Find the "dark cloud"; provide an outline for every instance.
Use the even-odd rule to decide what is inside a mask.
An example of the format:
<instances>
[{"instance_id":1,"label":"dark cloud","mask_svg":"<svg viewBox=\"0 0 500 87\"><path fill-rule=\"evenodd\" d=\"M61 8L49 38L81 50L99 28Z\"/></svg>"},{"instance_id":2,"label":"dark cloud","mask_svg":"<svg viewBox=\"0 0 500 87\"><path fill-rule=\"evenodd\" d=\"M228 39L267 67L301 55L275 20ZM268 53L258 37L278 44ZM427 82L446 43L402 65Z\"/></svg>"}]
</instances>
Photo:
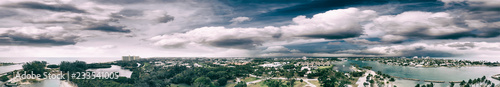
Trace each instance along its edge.
<instances>
[{"instance_id":1,"label":"dark cloud","mask_svg":"<svg viewBox=\"0 0 500 87\"><path fill-rule=\"evenodd\" d=\"M470 42L472 43L458 43L447 45L450 47L467 47L472 48L476 47L474 43Z\"/></svg>"},{"instance_id":2,"label":"dark cloud","mask_svg":"<svg viewBox=\"0 0 500 87\"><path fill-rule=\"evenodd\" d=\"M14 16L19 14L15 11L3 9L0 9L0 18L1 18L9 17Z\"/></svg>"},{"instance_id":3,"label":"dark cloud","mask_svg":"<svg viewBox=\"0 0 500 87\"><path fill-rule=\"evenodd\" d=\"M94 1L102 3L115 4L131 4L142 3L147 1L149 0L92 0Z\"/></svg>"},{"instance_id":4,"label":"dark cloud","mask_svg":"<svg viewBox=\"0 0 500 87\"><path fill-rule=\"evenodd\" d=\"M242 38L238 39L224 39L211 42L209 42L209 44L214 46L221 47L230 48L247 49L252 49L256 47L256 46L260 46L263 42L264 41L254 40L250 39L252 38Z\"/></svg>"},{"instance_id":5,"label":"dark cloud","mask_svg":"<svg viewBox=\"0 0 500 87\"><path fill-rule=\"evenodd\" d=\"M415 50L419 51L420 50L424 50L426 48L423 46L419 46L415 47Z\"/></svg>"},{"instance_id":6,"label":"dark cloud","mask_svg":"<svg viewBox=\"0 0 500 87\"><path fill-rule=\"evenodd\" d=\"M174 20L174 17L166 14L165 15L159 18L158 17L158 22L161 23L166 23Z\"/></svg>"},{"instance_id":7,"label":"dark cloud","mask_svg":"<svg viewBox=\"0 0 500 87\"><path fill-rule=\"evenodd\" d=\"M330 34L323 34L321 33L317 34L303 35L303 37L317 38L332 39L341 39L355 37L362 35L362 32L360 31L357 32L355 31L351 32L347 32L339 33L338 32ZM353 30L355 30L354 28Z\"/></svg>"},{"instance_id":8,"label":"dark cloud","mask_svg":"<svg viewBox=\"0 0 500 87\"><path fill-rule=\"evenodd\" d=\"M121 10L121 11L117 13L122 15L125 16L129 17L138 16L143 16L144 15L142 10L127 9L123 9L125 10Z\"/></svg>"},{"instance_id":9,"label":"dark cloud","mask_svg":"<svg viewBox=\"0 0 500 87\"><path fill-rule=\"evenodd\" d=\"M498 47L481 47L480 50L489 50L496 51L500 51L500 48Z\"/></svg>"},{"instance_id":10,"label":"dark cloud","mask_svg":"<svg viewBox=\"0 0 500 87\"><path fill-rule=\"evenodd\" d=\"M149 3L170 3L180 1L187 1L185 0L91 0L93 1L102 3L111 4L134 4ZM197 1L212 1L210 0L194 0Z\"/></svg>"},{"instance_id":11,"label":"dark cloud","mask_svg":"<svg viewBox=\"0 0 500 87\"><path fill-rule=\"evenodd\" d=\"M457 56L457 55L447 52L442 51L428 50L405 50L403 51L399 51L404 54L400 55L403 56L408 57L419 56L423 56L438 57L450 57Z\"/></svg>"},{"instance_id":12,"label":"dark cloud","mask_svg":"<svg viewBox=\"0 0 500 87\"><path fill-rule=\"evenodd\" d=\"M36 2L22 2L18 3L5 5L5 7L18 8L36 9L42 10L46 10L60 12L67 12L82 13L86 13L86 11L84 10L79 9L76 7L72 5L66 4L62 4L50 5L42 3Z\"/></svg>"},{"instance_id":13,"label":"dark cloud","mask_svg":"<svg viewBox=\"0 0 500 87\"><path fill-rule=\"evenodd\" d=\"M397 3L401 4L410 3L422 3L426 2L433 3L442 3L437 0L311 0L307 2L303 2L300 4L284 8L274 10L266 13L260 14L251 18L255 18L255 20L268 20L285 19L285 20L289 18L294 17L298 15L302 15L311 16L315 14L333 9L338 9L350 7L355 6L366 6L381 5L391 3ZM407 8L405 7L401 9L416 8L418 7L409 7ZM426 5L426 7L432 7L427 5Z\"/></svg>"},{"instance_id":14,"label":"dark cloud","mask_svg":"<svg viewBox=\"0 0 500 87\"><path fill-rule=\"evenodd\" d=\"M113 25L111 25L107 23L102 23L100 24L89 25L85 28L83 29L88 30L96 30L106 32L114 32L125 33L129 33L132 31L128 29L127 30L125 26Z\"/></svg>"},{"instance_id":15,"label":"dark cloud","mask_svg":"<svg viewBox=\"0 0 500 87\"><path fill-rule=\"evenodd\" d=\"M43 34L39 34L33 35L15 31L16 30L10 30L5 33L0 34L0 45L16 45L35 46L54 46L69 45L73 45L80 41L81 41L80 36L72 35L52 34L46 34L48 33Z\"/></svg>"},{"instance_id":16,"label":"dark cloud","mask_svg":"<svg viewBox=\"0 0 500 87\"><path fill-rule=\"evenodd\" d=\"M230 5L243 5L248 4L246 5L251 4L270 4L285 3L292 3L307 2L314 1L312 0L218 0L220 1Z\"/></svg>"},{"instance_id":17,"label":"dark cloud","mask_svg":"<svg viewBox=\"0 0 500 87\"><path fill-rule=\"evenodd\" d=\"M294 49L299 50L304 53L334 53L339 51L348 50L356 50L365 49L367 48L360 45L351 44L343 41L331 41L329 42L323 42L309 43L301 44L285 45L286 48L290 49ZM332 43L335 43L335 45L328 45Z\"/></svg>"}]
</instances>

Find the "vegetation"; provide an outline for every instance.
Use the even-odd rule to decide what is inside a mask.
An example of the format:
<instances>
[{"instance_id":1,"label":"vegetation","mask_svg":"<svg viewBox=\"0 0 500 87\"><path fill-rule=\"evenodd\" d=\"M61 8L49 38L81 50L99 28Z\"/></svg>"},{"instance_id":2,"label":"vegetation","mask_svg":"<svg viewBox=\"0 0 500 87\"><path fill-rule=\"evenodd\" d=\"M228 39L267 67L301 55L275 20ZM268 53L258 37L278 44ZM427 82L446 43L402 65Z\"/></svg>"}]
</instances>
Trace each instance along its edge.
<instances>
[{"instance_id":1,"label":"vegetation","mask_svg":"<svg viewBox=\"0 0 500 87\"><path fill-rule=\"evenodd\" d=\"M6 66L11 65L15 65L15 63L0 63L0 66Z\"/></svg>"},{"instance_id":2,"label":"vegetation","mask_svg":"<svg viewBox=\"0 0 500 87\"><path fill-rule=\"evenodd\" d=\"M88 67L86 63L87 62L82 61L78 61L78 60L74 62L62 61L60 65L60 70L64 72L84 72L87 68L88 70Z\"/></svg>"},{"instance_id":3,"label":"vegetation","mask_svg":"<svg viewBox=\"0 0 500 87\"><path fill-rule=\"evenodd\" d=\"M239 82L233 87L247 87L246 82L242 81L243 82Z\"/></svg>"},{"instance_id":4,"label":"vegetation","mask_svg":"<svg viewBox=\"0 0 500 87\"><path fill-rule=\"evenodd\" d=\"M90 80L86 79L72 79L71 81L78 85L78 87L135 87L135 86L131 84L121 83L111 80L94 79Z\"/></svg>"},{"instance_id":5,"label":"vegetation","mask_svg":"<svg viewBox=\"0 0 500 87\"><path fill-rule=\"evenodd\" d=\"M264 83L265 84L269 87L287 87L287 85L281 80L265 80Z\"/></svg>"},{"instance_id":6,"label":"vegetation","mask_svg":"<svg viewBox=\"0 0 500 87\"><path fill-rule=\"evenodd\" d=\"M33 72L33 74L37 74L41 75L42 79L43 77L43 75L42 74L47 71L45 68L47 64L47 62L43 61L31 61L33 62L29 62L25 64L22 66L24 71L29 72Z\"/></svg>"},{"instance_id":7,"label":"vegetation","mask_svg":"<svg viewBox=\"0 0 500 87\"><path fill-rule=\"evenodd\" d=\"M4 75L0 77L0 81L4 82L9 80L8 76L7 78L8 75Z\"/></svg>"},{"instance_id":8,"label":"vegetation","mask_svg":"<svg viewBox=\"0 0 500 87\"><path fill-rule=\"evenodd\" d=\"M197 87L208 87L214 84L211 83L211 82L210 78L204 77L199 77L194 81L192 86Z\"/></svg>"},{"instance_id":9,"label":"vegetation","mask_svg":"<svg viewBox=\"0 0 500 87\"><path fill-rule=\"evenodd\" d=\"M47 65L47 68L59 68L59 66L54 64L50 64L52 65Z\"/></svg>"},{"instance_id":10,"label":"vegetation","mask_svg":"<svg viewBox=\"0 0 500 87\"><path fill-rule=\"evenodd\" d=\"M391 65L408 66L415 66L420 65L423 67L454 67L467 66L476 65L495 66L500 66L500 62L493 62L479 61L461 60L447 59L443 59L423 58L357 58L354 60L371 61L377 61L380 63Z\"/></svg>"},{"instance_id":11,"label":"vegetation","mask_svg":"<svg viewBox=\"0 0 500 87\"><path fill-rule=\"evenodd\" d=\"M94 63L92 64L87 64L88 69L92 69L101 68L109 68L112 66L110 64L98 63Z\"/></svg>"}]
</instances>

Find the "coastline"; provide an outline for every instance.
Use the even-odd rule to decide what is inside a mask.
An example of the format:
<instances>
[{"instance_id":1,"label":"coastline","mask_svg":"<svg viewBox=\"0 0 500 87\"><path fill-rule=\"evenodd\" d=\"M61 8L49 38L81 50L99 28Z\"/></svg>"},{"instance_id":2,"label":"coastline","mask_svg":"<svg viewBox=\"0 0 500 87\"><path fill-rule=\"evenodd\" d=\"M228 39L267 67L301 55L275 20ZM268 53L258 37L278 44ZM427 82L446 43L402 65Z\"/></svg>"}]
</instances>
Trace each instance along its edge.
<instances>
[{"instance_id":1,"label":"coastline","mask_svg":"<svg viewBox=\"0 0 500 87\"><path fill-rule=\"evenodd\" d=\"M77 87L76 84L75 84L72 82L65 80L60 80L60 82L59 87Z\"/></svg>"}]
</instances>

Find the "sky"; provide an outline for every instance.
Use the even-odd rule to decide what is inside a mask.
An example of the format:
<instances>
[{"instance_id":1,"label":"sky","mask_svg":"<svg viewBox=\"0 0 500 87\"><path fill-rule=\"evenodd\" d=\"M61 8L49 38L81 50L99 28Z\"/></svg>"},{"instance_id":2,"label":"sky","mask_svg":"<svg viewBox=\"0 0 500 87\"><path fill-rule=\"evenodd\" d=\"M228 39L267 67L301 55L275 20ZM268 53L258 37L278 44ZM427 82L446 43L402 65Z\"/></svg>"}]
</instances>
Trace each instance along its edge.
<instances>
[{"instance_id":1,"label":"sky","mask_svg":"<svg viewBox=\"0 0 500 87\"><path fill-rule=\"evenodd\" d=\"M406 57L419 56L442 57L497 57L500 52L500 0L495 0L0 0L0 57L116 57L128 55L135 55L143 57L259 57L292 56L345 57Z\"/></svg>"}]
</instances>

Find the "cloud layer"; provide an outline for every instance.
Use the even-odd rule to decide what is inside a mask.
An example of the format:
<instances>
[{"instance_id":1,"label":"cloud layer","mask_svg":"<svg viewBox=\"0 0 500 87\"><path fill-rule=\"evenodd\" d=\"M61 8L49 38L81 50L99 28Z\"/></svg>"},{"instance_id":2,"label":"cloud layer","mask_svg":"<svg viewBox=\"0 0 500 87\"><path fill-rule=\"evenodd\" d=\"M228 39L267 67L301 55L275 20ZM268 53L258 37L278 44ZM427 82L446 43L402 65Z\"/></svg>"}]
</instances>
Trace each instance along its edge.
<instances>
[{"instance_id":1,"label":"cloud layer","mask_svg":"<svg viewBox=\"0 0 500 87\"><path fill-rule=\"evenodd\" d=\"M214 27L205 27L199 28L183 33L178 33L167 35L163 35L154 37L148 40L156 42L154 44L169 48L176 47L181 47L189 43L194 43L208 45L212 46L229 48L250 49L260 46L264 43L271 41L291 40L307 38L326 39L339 39L356 37L362 34L363 30L360 22L366 21L376 16L376 12L369 10L361 10L354 8L347 9L342 9L329 11L315 15L311 18L307 18L304 16L299 16L293 19L294 24L277 27L272 26L261 28L236 28ZM339 20L345 20L343 21L337 21Z\"/></svg>"},{"instance_id":2,"label":"cloud layer","mask_svg":"<svg viewBox=\"0 0 500 87\"><path fill-rule=\"evenodd\" d=\"M118 56L135 54L149 56L375 56L427 56L444 57L474 55L489 56L499 50L500 20L500 1L489 0L375 0L342 1L334 0L294 0L290 1L274 0L241 0L237 1L217 0L0 0L0 7L0 55L17 56L25 56L12 54L55 55L59 52L66 53L70 56L78 54L99 56L103 55ZM52 52L38 53L32 51L49 50Z\"/></svg>"}]
</instances>

